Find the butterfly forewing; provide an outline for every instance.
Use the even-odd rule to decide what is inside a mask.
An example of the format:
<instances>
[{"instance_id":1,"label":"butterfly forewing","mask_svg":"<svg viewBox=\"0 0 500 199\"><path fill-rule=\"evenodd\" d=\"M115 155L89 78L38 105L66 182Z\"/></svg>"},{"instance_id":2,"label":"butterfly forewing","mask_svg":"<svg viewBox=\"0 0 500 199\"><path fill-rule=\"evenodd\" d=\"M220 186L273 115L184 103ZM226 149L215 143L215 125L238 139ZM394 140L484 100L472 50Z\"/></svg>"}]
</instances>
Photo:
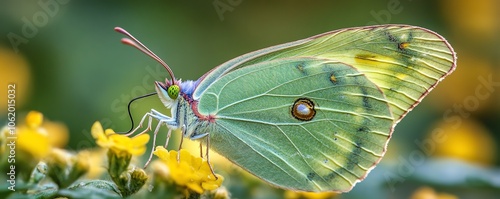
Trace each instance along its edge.
<instances>
[{"instance_id":1,"label":"butterfly forewing","mask_svg":"<svg viewBox=\"0 0 500 199\"><path fill-rule=\"evenodd\" d=\"M396 123L400 121L437 83L454 70L456 59L454 51L444 38L429 30L419 27L404 25L382 25L338 30L311 37L306 39L271 47L240 56L223 64L204 77L214 80L221 77L232 70L264 61L293 57L307 56L341 62L354 67L381 88L388 101ZM199 88L195 92L194 97L200 96L213 81L200 82Z\"/></svg>"}]
</instances>

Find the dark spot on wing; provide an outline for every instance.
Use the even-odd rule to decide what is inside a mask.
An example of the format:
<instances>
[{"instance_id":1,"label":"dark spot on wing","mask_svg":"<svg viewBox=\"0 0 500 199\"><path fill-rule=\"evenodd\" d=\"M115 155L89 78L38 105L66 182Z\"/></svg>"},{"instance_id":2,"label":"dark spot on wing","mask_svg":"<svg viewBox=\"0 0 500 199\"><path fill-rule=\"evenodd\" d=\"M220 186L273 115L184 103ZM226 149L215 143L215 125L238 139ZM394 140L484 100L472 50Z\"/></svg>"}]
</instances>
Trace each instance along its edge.
<instances>
[{"instance_id":1,"label":"dark spot on wing","mask_svg":"<svg viewBox=\"0 0 500 199\"><path fill-rule=\"evenodd\" d=\"M409 42L413 41L414 37L413 35L413 31L410 31L408 35L407 43L408 42Z\"/></svg>"},{"instance_id":2,"label":"dark spot on wing","mask_svg":"<svg viewBox=\"0 0 500 199\"><path fill-rule=\"evenodd\" d=\"M392 42L399 43L398 39L392 35L392 34L387 31L384 32L384 33L388 39L388 40Z\"/></svg>"},{"instance_id":3,"label":"dark spot on wing","mask_svg":"<svg viewBox=\"0 0 500 199\"><path fill-rule=\"evenodd\" d=\"M368 94L369 96L367 89L365 87L361 86L362 87L359 87L361 92L363 95L362 99L363 105L363 107L367 109L371 109L372 107L369 101ZM356 78L356 83L361 84L359 85L363 85L364 82L360 82L363 80L360 78Z\"/></svg>"},{"instance_id":4,"label":"dark spot on wing","mask_svg":"<svg viewBox=\"0 0 500 199\"><path fill-rule=\"evenodd\" d=\"M355 142L355 147L359 149L361 148L361 143L359 142Z\"/></svg>"},{"instance_id":5,"label":"dark spot on wing","mask_svg":"<svg viewBox=\"0 0 500 199\"><path fill-rule=\"evenodd\" d=\"M297 64L296 67L303 75L307 75L307 73L304 69L304 67L305 67L303 63L299 63L301 64Z\"/></svg>"},{"instance_id":6,"label":"dark spot on wing","mask_svg":"<svg viewBox=\"0 0 500 199\"><path fill-rule=\"evenodd\" d=\"M369 100L367 96L363 96L363 106L368 109L372 108L370 102L369 104Z\"/></svg>"},{"instance_id":7,"label":"dark spot on wing","mask_svg":"<svg viewBox=\"0 0 500 199\"><path fill-rule=\"evenodd\" d=\"M348 157L347 165L344 166L345 169L351 171L357 166L359 162L358 163L359 156L362 152L361 146L361 142L358 141L353 144L355 144L355 148L353 149Z\"/></svg>"},{"instance_id":8,"label":"dark spot on wing","mask_svg":"<svg viewBox=\"0 0 500 199\"><path fill-rule=\"evenodd\" d=\"M357 131L360 132L370 132L370 129L369 128L365 126L362 126L358 128Z\"/></svg>"},{"instance_id":9,"label":"dark spot on wing","mask_svg":"<svg viewBox=\"0 0 500 199\"><path fill-rule=\"evenodd\" d=\"M330 76L329 81L330 79L330 82L334 83L332 84L337 84L337 79L334 74L335 73L331 73Z\"/></svg>"},{"instance_id":10,"label":"dark spot on wing","mask_svg":"<svg viewBox=\"0 0 500 199\"><path fill-rule=\"evenodd\" d=\"M312 172L311 172L307 174L307 180L312 181L313 179L316 175L316 173Z\"/></svg>"},{"instance_id":11,"label":"dark spot on wing","mask_svg":"<svg viewBox=\"0 0 500 199\"><path fill-rule=\"evenodd\" d=\"M335 172L331 172L331 173L325 176L324 177L325 180L328 181L334 181L331 179L334 179L337 175L337 173Z\"/></svg>"}]
</instances>

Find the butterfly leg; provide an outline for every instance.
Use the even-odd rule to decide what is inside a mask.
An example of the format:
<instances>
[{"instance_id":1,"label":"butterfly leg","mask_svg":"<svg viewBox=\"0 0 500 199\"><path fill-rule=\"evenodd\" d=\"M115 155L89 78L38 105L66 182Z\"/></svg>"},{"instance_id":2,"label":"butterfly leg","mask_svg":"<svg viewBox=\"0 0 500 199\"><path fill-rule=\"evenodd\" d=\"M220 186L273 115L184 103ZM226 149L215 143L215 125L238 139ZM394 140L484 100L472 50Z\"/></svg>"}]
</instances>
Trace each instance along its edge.
<instances>
[{"instance_id":1,"label":"butterfly leg","mask_svg":"<svg viewBox=\"0 0 500 199\"><path fill-rule=\"evenodd\" d=\"M153 153L155 149L156 143L157 134L162 123L160 122L159 122L154 132L153 140L153 144L152 146L150 155L147 161L144 166L144 168L148 168L147 167L152 159ZM169 132L170 134L170 129Z\"/></svg>"},{"instance_id":2,"label":"butterfly leg","mask_svg":"<svg viewBox=\"0 0 500 199\"><path fill-rule=\"evenodd\" d=\"M216 175L210 162L209 152L210 142L210 138L209 133L204 133L194 136L190 137L191 140L202 139L200 138L205 138L207 139L206 144L206 156L207 162L211 171L211 173L216 177L214 178L218 179ZM200 141L200 155L203 159L202 150L202 144Z\"/></svg>"},{"instance_id":3,"label":"butterfly leg","mask_svg":"<svg viewBox=\"0 0 500 199\"><path fill-rule=\"evenodd\" d=\"M151 112L146 113L141 120L137 128L135 128L132 132L127 134L127 136L129 136L135 132L140 128L142 127L144 122L147 117L148 121L147 128L145 129L137 135L136 136L140 135L152 130L152 120L153 118L157 120L158 120L158 124L156 126L154 130L153 137L153 143L150 155L147 161L144 166L145 169L148 166L152 159L153 154L156 144L156 138L162 124L166 124L169 129L167 136L167 139L165 144L165 148L168 148L167 147L172 130L176 128L178 125L177 121L173 118L167 116L151 108Z\"/></svg>"},{"instance_id":4,"label":"butterfly leg","mask_svg":"<svg viewBox=\"0 0 500 199\"><path fill-rule=\"evenodd\" d=\"M167 149L169 141L169 140L171 136L172 129L169 129L168 133L167 134L166 142L165 143L164 148Z\"/></svg>"},{"instance_id":5,"label":"butterfly leg","mask_svg":"<svg viewBox=\"0 0 500 199\"><path fill-rule=\"evenodd\" d=\"M180 160L180 150L181 150L184 137L185 136L181 136L181 138L178 151L179 151L177 154L177 161L179 164Z\"/></svg>"},{"instance_id":6,"label":"butterfly leg","mask_svg":"<svg viewBox=\"0 0 500 199\"><path fill-rule=\"evenodd\" d=\"M200 157L203 158L202 146L202 142L200 142L200 147L199 145L200 151Z\"/></svg>"},{"instance_id":7,"label":"butterfly leg","mask_svg":"<svg viewBox=\"0 0 500 199\"><path fill-rule=\"evenodd\" d=\"M143 131L137 135L140 135L146 132L151 129L149 128L150 126L152 121L152 117L149 116L149 113L146 113L142 118L137 127L128 133L124 135L126 136L130 136L135 133L138 129L142 127L145 119L148 118L148 128Z\"/></svg>"},{"instance_id":8,"label":"butterfly leg","mask_svg":"<svg viewBox=\"0 0 500 199\"><path fill-rule=\"evenodd\" d=\"M169 129L177 129L179 125L176 119L165 115L160 112L153 109L151 109L151 112L149 112L150 117L152 117L158 120L158 121L167 125Z\"/></svg>"},{"instance_id":9,"label":"butterfly leg","mask_svg":"<svg viewBox=\"0 0 500 199\"><path fill-rule=\"evenodd\" d=\"M207 162L209 166L211 172L214 176L217 181L218 177L215 174L214 170L211 164L209 154L210 141L210 137L208 136L206 136L207 140L206 145L207 149L206 150L206 154ZM200 143L200 152L201 150L201 141Z\"/></svg>"},{"instance_id":10,"label":"butterfly leg","mask_svg":"<svg viewBox=\"0 0 500 199\"><path fill-rule=\"evenodd\" d=\"M146 118L148 118L148 123L147 128L138 134L139 135L140 135L152 130L152 120L153 118L159 121L159 123L163 123L167 125L170 129L171 128L175 129L178 125L177 121L175 119L165 115L153 109L151 109L151 111L145 114L142 118L138 126L129 133L128 133L124 135L129 136L136 132L139 128L142 128Z\"/></svg>"},{"instance_id":11,"label":"butterfly leg","mask_svg":"<svg viewBox=\"0 0 500 199\"><path fill-rule=\"evenodd\" d=\"M215 177L217 179L219 178L216 176L210 161L209 152L210 142L210 138L209 133L204 133L202 134L198 134L189 138L192 140L201 139L201 138L205 138L207 139L206 144L206 156L207 162L211 171L211 172ZM202 142L200 142L200 155L203 159L202 150Z\"/></svg>"}]
</instances>

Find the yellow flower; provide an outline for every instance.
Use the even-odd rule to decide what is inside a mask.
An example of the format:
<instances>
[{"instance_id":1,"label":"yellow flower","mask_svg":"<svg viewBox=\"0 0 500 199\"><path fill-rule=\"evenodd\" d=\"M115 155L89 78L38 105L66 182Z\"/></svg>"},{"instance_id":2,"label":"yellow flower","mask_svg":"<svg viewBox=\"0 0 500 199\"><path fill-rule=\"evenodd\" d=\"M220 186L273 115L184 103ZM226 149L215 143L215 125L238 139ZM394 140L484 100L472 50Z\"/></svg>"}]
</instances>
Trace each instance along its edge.
<instances>
[{"instance_id":1,"label":"yellow flower","mask_svg":"<svg viewBox=\"0 0 500 199\"><path fill-rule=\"evenodd\" d=\"M44 120L43 114L37 111L30 111L26 116L25 120L23 125L19 125L16 132L17 136L17 142L16 144L19 150L23 152L32 158L36 160L40 160L49 154L51 147L64 147L67 141L68 137L67 129L64 124Z\"/></svg>"},{"instance_id":2,"label":"yellow flower","mask_svg":"<svg viewBox=\"0 0 500 199\"><path fill-rule=\"evenodd\" d=\"M117 134L111 129L107 129L104 131L101 124L99 122L95 122L91 128L91 132L92 136L96 139L96 143L100 146L108 149L107 155L108 161L108 173L111 177L114 182L118 184L119 188L125 190L129 190L125 184L122 184L122 180L120 176L125 172L126 172L130 164L133 155L142 155L146 150L146 145L149 140L149 134L144 134L137 136L131 138L121 134Z\"/></svg>"},{"instance_id":3,"label":"yellow flower","mask_svg":"<svg viewBox=\"0 0 500 199\"><path fill-rule=\"evenodd\" d=\"M8 99L13 99L7 93L15 92L15 103L16 109L22 109L23 107L30 98L29 97L30 93L34 87L32 84L32 71L30 71L30 66L26 59L22 55L21 53L17 53L7 48L0 46L0 82L2 86L0 86L0 93L3 93L0 96L0 113L2 116L7 114L8 108Z\"/></svg>"},{"instance_id":4,"label":"yellow flower","mask_svg":"<svg viewBox=\"0 0 500 199\"><path fill-rule=\"evenodd\" d=\"M468 119L456 124L442 121L438 123L434 129L440 129L442 132L442 140L436 140L435 152L431 154L436 157L456 158L471 163L487 166L493 165L496 161L498 156L497 153L497 147L494 140L493 133L482 124L472 119ZM434 135L429 132L428 139L432 139Z\"/></svg>"},{"instance_id":5,"label":"yellow flower","mask_svg":"<svg viewBox=\"0 0 500 199\"><path fill-rule=\"evenodd\" d=\"M212 173L208 164L208 162L199 157L195 157L190 154L187 150L181 149L179 152L179 160L177 160L178 156L178 152L173 150L169 152L164 148L162 146L158 146L154 153L157 156L168 166L171 177L175 183L181 186L184 186L196 192L201 194L205 191L211 191L216 189L222 185L223 177L217 174L217 180Z\"/></svg>"},{"instance_id":6,"label":"yellow flower","mask_svg":"<svg viewBox=\"0 0 500 199\"><path fill-rule=\"evenodd\" d=\"M436 193L432 188L428 187L422 187L418 189L412 194L411 199L457 199L459 198L455 196L450 194L444 193Z\"/></svg>"},{"instance_id":7,"label":"yellow flower","mask_svg":"<svg viewBox=\"0 0 500 199\"><path fill-rule=\"evenodd\" d=\"M44 120L43 124L40 126L45 129L48 134L49 142L52 147L63 148L65 147L69 139L69 131L66 125L60 122L57 122L48 120Z\"/></svg>"},{"instance_id":8,"label":"yellow flower","mask_svg":"<svg viewBox=\"0 0 500 199\"><path fill-rule=\"evenodd\" d=\"M36 128L40 127L43 121L43 114L39 112L35 111L30 111L26 117L26 123L29 128Z\"/></svg>"},{"instance_id":9,"label":"yellow flower","mask_svg":"<svg viewBox=\"0 0 500 199\"><path fill-rule=\"evenodd\" d=\"M291 199L300 199L302 198L307 199L311 198L320 199L327 199L332 198L339 195L338 193L330 192L311 192L295 191L291 191L289 190L285 192L284 197L284 198Z\"/></svg>"},{"instance_id":10,"label":"yellow flower","mask_svg":"<svg viewBox=\"0 0 500 199\"><path fill-rule=\"evenodd\" d=\"M42 128L41 125L43 121L43 117L42 113L36 111L32 111L27 114L26 119L26 126L20 126L17 130L17 149L21 151L23 155L30 156L26 158L32 158L37 161L38 161L47 156L50 151L51 147L46 129Z\"/></svg>"},{"instance_id":11,"label":"yellow flower","mask_svg":"<svg viewBox=\"0 0 500 199\"><path fill-rule=\"evenodd\" d=\"M210 156L210 163L214 166L218 168L227 172L233 172L240 171L241 175L252 176L252 177L254 176L250 174L234 164L229 160L223 156L217 153L211 153ZM189 139L185 139L183 142L182 147L190 151L194 151L199 150L200 144L198 141L194 141ZM204 154L207 151L203 151Z\"/></svg>"},{"instance_id":12,"label":"yellow flower","mask_svg":"<svg viewBox=\"0 0 500 199\"><path fill-rule=\"evenodd\" d=\"M142 155L146 150L146 145L150 138L148 134L142 134L138 136L131 138L121 134L117 134L111 129L107 129L104 131L101 124L99 122L95 122L91 129L91 133L98 145L104 148L108 148L114 151L115 153L119 154Z\"/></svg>"}]
</instances>

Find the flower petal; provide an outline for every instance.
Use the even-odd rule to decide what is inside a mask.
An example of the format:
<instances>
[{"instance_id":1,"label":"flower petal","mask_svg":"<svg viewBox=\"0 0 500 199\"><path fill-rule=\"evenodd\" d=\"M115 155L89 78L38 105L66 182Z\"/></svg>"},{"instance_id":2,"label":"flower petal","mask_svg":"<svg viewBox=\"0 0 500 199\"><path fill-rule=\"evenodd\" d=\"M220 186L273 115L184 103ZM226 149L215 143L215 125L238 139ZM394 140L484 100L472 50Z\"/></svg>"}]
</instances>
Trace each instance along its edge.
<instances>
[{"instance_id":1,"label":"flower petal","mask_svg":"<svg viewBox=\"0 0 500 199\"><path fill-rule=\"evenodd\" d=\"M203 160L202 158L191 155L187 150L182 149L179 151L172 150L167 152L167 150L162 147L157 147L154 153L157 156L162 160L162 162L168 166L172 180L179 186L186 187L191 190L201 194L205 191L210 190L214 190L221 186L222 182L225 179L221 176L217 174L217 180L212 173L208 164L208 162ZM179 161L177 159L179 153Z\"/></svg>"},{"instance_id":2,"label":"flower petal","mask_svg":"<svg viewBox=\"0 0 500 199\"><path fill-rule=\"evenodd\" d=\"M189 183L188 182L187 187L196 192L200 194L203 193L204 190L203 189L201 185L196 183Z\"/></svg>"},{"instance_id":3,"label":"flower petal","mask_svg":"<svg viewBox=\"0 0 500 199\"><path fill-rule=\"evenodd\" d=\"M129 147L128 152L133 155L139 155L137 156L144 154L146 151L146 147L144 146L142 147L130 148Z\"/></svg>"},{"instance_id":4,"label":"flower petal","mask_svg":"<svg viewBox=\"0 0 500 199\"><path fill-rule=\"evenodd\" d=\"M168 160L170 157L170 155L168 151L162 146L158 146L154 149L156 150L152 153L155 155L159 158L164 161L168 161Z\"/></svg>"},{"instance_id":5,"label":"flower petal","mask_svg":"<svg viewBox=\"0 0 500 199\"><path fill-rule=\"evenodd\" d=\"M49 142L48 137L34 130L27 128L19 128L18 133L18 139L16 149L18 149L26 152L30 155L37 160L39 160L45 157L50 151L50 147L51 149Z\"/></svg>"},{"instance_id":6,"label":"flower petal","mask_svg":"<svg viewBox=\"0 0 500 199\"><path fill-rule=\"evenodd\" d=\"M117 133L114 132L114 130L110 129L106 129L104 133L106 136L109 136Z\"/></svg>"},{"instance_id":7,"label":"flower petal","mask_svg":"<svg viewBox=\"0 0 500 199\"><path fill-rule=\"evenodd\" d=\"M26 124L31 128L36 128L40 126L42 124L43 120L43 114L37 111L31 111L27 114L26 119Z\"/></svg>"},{"instance_id":8,"label":"flower petal","mask_svg":"<svg viewBox=\"0 0 500 199\"><path fill-rule=\"evenodd\" d=\"M105 135L104 136L104 131L101 124L99 124L101 123L97 121L92 125L91 129L91 133L94 139L98 140L107 139Z\"/></svg>"},{"instance_id":9,"label":"flower petal","mask_svg":"<svg viewBox=\"0 0 500 199\"><path fill-rule=\"evenodd\" d=\"M142 146L146 145L149 141L150 137L149 134L142 134L133 138L132 139L132 145L135 146Z\"/></svg>"}]
</instances>

